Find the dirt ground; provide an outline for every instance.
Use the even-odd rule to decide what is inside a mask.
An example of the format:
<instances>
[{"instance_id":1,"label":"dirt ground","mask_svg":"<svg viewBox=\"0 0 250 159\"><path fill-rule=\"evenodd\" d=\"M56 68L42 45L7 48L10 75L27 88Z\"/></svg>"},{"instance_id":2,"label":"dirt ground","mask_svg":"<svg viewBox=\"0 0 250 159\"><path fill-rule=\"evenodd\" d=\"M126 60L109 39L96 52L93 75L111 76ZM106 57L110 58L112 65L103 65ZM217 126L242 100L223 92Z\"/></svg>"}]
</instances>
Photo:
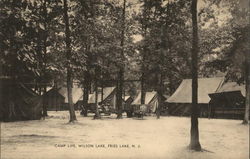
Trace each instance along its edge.
<instances>
[{"instance_id":1,"label":"dirt ground","mask_svg":"<svg viewBox=\"0 0 250 159\"><path fill-rule=\"evenodd\" d=\"M162 117L159 119L153 116L146 117L142 120L127 118L117 120L114 116L104 117L100 120L93 120L93 116L85 117L80 116L76 111L78 121L73 124L68 124L68 112L49 112L49 117L44 120L1 123L1 159L93 159L120 159L133 158L144 159L249 159L249 125L241 125L241 120L207 119L199 119L200 141L204 152L195 152L187 149L190 137L190 118L184 117Z\"/></svg>"}]
</instances>

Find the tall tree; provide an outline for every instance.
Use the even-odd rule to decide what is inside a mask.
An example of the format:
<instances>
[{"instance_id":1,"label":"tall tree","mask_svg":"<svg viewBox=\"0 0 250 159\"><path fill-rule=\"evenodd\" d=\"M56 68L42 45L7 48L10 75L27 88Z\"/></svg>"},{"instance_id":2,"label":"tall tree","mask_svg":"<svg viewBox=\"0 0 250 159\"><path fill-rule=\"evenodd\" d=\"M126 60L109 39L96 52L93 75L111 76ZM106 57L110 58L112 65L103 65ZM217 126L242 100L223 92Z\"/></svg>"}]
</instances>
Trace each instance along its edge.
<instances>
[{"instance_id":1,"label":"tall tree","mask_svg":"<svg viewBox=\"0 0 250 159\"><path fill-rule=\"evenodd\" d=\"M162 105L163 102L161 97L163 93L162 94L163 80L162 66L163 64L163 58L161 58L159 67L158 72L158 73L160 77L159 81L158 79L159 82L157 82L158 86L157 88L157 92L159 96L159 102L156 114L157 114L157 119L161 118L160 117ZM161 44L160 57L163 57L164 53L165 45L166 44L164 34L164 25L162 25L161 30Z\"/></svg>"},{"instance_id":2,"label":"tall tree","mask_svg":"<svg viewBox=\"0 0 250 159\"><path fill-rule=\"evenodd\" d=\"M117 111L118 111L117 115L117 119L123 118L122 117L122 96L123 92L124 78L124 65L123 63L119 64L121 65L119 71L119 76L118 74L119 79L118 79L117 96ZM124 0L123 3L122 15L121 30L121 44L120 42L121 50L121 59L124 59L124 49L125 33L125 20L126 14L125 16L126 10L126 0Z\"/></svg>"},{"instance_id":3,"label":"tall tree","mask_svg":"<svg viewBox=\"0 0 250 159\"><path fill-rule=\"evenodd\" d=\"M249 1L247 0L240 0L238 5L239 7L235 9L236 15L233 17L237 16L238 21L236 21L241 27L240 26L241 35L241 39L236 39L240 41L241 41L241 45L237 46L239 47L239 51L244 53L244 56L245 60L243 60L243 68L245 83L246 94L245 105L245 109L244 118L242 123L245 124L249 124L249 120L250 116L249 114L250 104L250 62L250 48L249 44L250 38L250 27L249 18L250 14L249 9Z\"/></svg>"},{"instance_id":4,"label":"tall tree","mask_svg":"<svg viewBox=\"0 0 250 159\"><path fill-rule=\"evenodd\" d=\"M146 48L148 47L146 41L147 43L147 39L148 23L150 11L150 1L144 0L143 1L143 7L141 21L142 35L144 39L143 42L144 42L142 48L141 52L142 56L141 67L141 101L140 101L142 105L145 104L145 98L146 94L145 89L145 80L146 62L146 58L148 49Z\"/></svg>"},{"instance_id":5,"label":"tall tree","mask_svg":"<svg viewBox=\"0 0 250 159\"><path fill-rule=\"evenodd\" d=\"M245 61L245 77L246 93L245 109L244 119L243 120L243 124L248 124L249 122L249 118L250 114L249 116L250 102L250 67L249 69L250 65L250 58L249 51L244 53L246 54ZM250 36L248 31L248 37Z\"/></svg>"},{"instance_id":6,"label":"tall tree","mask_svg":"<svg viewBox=\"0 0 250 159\"><path fill-rule=\"evenodd\" d=\"M95 112L94 119L100 119L101 117L99 111L99 107L98 100L99 96L98 98L99 94L98 87L98 78L97 78L99 73L98 68L95 68L95 77L94 81L95 93Z\"/></svg>"},{"instance_id":7,"label":"tall tree","mask_svg":"<svg viewBox=\"0 0 250 159\"><path fill-rule=\"evenodd\" d=\"M48 16L47 11L47 0L44 0L43 5L43 23L44 27L43 42L43 56L44 62L42 70L43 74L43 78L46 78L46 67L47 59L46 61L47 51L47 43L48 35L47 16ZM43 99L43 116L48 116L47 111L47 105L45 103L45 99ZM44 95L47 91L47 87L45 83L44 85ZM44 79L44 84L46 80L47 79Z\"/></svg>"},{"instance_id":8,"label":"tall tree","mask_svg":"<svg viewBox=\"0 0 250 159\"><path fill-rule=\"evenodd\" d=\"M245 51L245 75L246 95L245 108L245 112L243 122L243 124L248 124L249 122L249 116L250 100L250 67L249 69L250 65L250 60L249 49L246 53ZM248 32L248 38L250 35L248 30Z\"/></svg>"},{"instance_id":9,"label":"tall tree","mask_svg":"<svg viewBox=\"0 0 250 159\"><path fill-rule=\"evenodd\" d=\"M197 61L199 49L198 44L199 40L198 39L198 31L197 12L197 0L192 0L191 8L192 18L192 28L193 32L192 41L192 97L191 116L191 135L190 146L189 144L190 149L198 151L201 151L201 146L199 140L198 118L199 114L198 105L198 63Z\"/></svg>"},{"instance_id":10,"label":"tall tree","mask_svg":"<svg viewBox=\"0 0 250 159\"><path fill-rule=\"evenodd\" d=\"M67 0L64 0L64 12L65 30L65 36L66 50L67 66L67 82L68 102L69 108L70 118L69 122L74 122L76 119L76 117L73 103L72 92L72 88L73 84L72 77L71 60L71 46L70 33L69 24L68 9L68 5Z\"/></svg>"}]
</instances>

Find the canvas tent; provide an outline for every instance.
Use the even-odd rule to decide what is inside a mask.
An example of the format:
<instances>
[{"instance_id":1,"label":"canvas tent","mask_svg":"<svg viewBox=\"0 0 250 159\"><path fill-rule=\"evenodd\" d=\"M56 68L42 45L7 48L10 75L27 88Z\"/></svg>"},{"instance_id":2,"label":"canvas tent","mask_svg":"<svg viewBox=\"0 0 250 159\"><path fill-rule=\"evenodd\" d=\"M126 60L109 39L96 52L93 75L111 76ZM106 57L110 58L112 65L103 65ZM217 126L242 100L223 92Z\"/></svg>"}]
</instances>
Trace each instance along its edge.
<instances>
[{"instance_id":1,"label":"canvas tent","mask_svg":"<svg viewBox=\"0 0 250 159\"><path fill-rule=\"evenodd\" d=\"M98 91L98 96L97 101L99 104L103 104L104 105L109 106L110 109L116 109L116 88L114 87L104 87L103 90L103 95L101 91ZM90 94L88 102L91 105L95 105L96 99L95 101L96 96L96 92L92 93L94 94Z\"/></svg>"},{"instance_id":2,"label":"canvas tent","mask_svg":"<svg viewBox=\"0 0 250 159\"><path fill-rule=\"evenodd\" d=\"M227 118L238 119L242 119L244 115L245 99L245 95L246 91L245 89L245 85L240 85L235 82L225 82L222 86L221 88L220 88L214 93L209 94L210 98L211 98L210 103L210 117L217 118Z\"/></svg>"},{"instance_id":3,"label":"canvas tent","mask_svg":"<svg viewBox=\"0 0 250 159\"><path fill-rule=\"evenodd\" d=\"M168 108L169 113L172 115L190 115L190 110L192 102L192 80L190 79L184 79L176 90L173 95L169 97L166 101ZM208 114L209 103L210 99L209 94L214 93L220 88L224 80L224 78L199 78L198 81L198 104L201 114L199 115L203 116L207 116Z\"/></svg>"},{"instance_id":4,"label":"canvas tent","mask_svg":"<svg viewBox=\"0 0 250 159\"><path fill-rule=\"evenodd\" d=\"M83 91L82 89L77 87L73 87L72 89L72 93L73 103L75 104L83 95ZM68 103L68 99L67 88L65 87L61 87L58 91L61 95L65 97L65 99L64 103Z\"/></svg>"},{"instance_id":5,"label":"canvas tent","mask_svg":"<svg viewBox=\"0 0 250 159\"><path fill-rule=\"evenodd\" d=\"M0 121L7 121L28 120L37 120L41 118L42 114L42 100L41 96L38 96L35 92L28 88L23 84L16 81L12 79L0 79Z\"/></svg>"},{"instance_id":6,"label":"canvas tent","mask_svg":"<svg viewBox=\"0 0 250 159\"><path fill-rule=\"evenodd\" d=\"M56 88L52 88L43 95L45 105L47 106L47 110L52 111L52 110L54 111L65 110L64 105L63 106L65 99L65 97L61 94L60 94L58 90L60 89Z\"/></svg>"},{"instance_id":7,"label":"canvas tent","mask_svg":"<svg viewBox=\"0 0 250 159\"><path fill-rule=\"evenodd\" d=\"M104 87L103 90L101 88L98 88L98 97L97 101L101 112L109 114L111 113L115 113L117 112L117 108L116 101L117 103L116 92L116 87ZM89 111L94 112L96 108L96 104L95 97L96 99L96 94L95 92L91 94L89 94L88 102L88 106L86 107L85 105L84 110L85 115L87 112L85 111ZM126 96L123 98L122 105L122 110L126 112L131 111L131 109L130 105L133 100L130 96ZM103 91L103 94L102 92ZM81 102L82 104L82 101Z\"/></svg>"},{"instance_id":8,"label":"canvas tent","mask_svg":"<svg viewBox=\"0 0 250 159\"><path fill-rule=\"evenodd\" d=\"M46 105L48 110L67 110L68 108L68 99L67 88L65 87L55 88L55 87L51 89L50 89L47 93L43 95L45 100ZM83 94L83 92L81 88L74 87L73 86L72 91L73 104L76 104L78 100L80 100Z\"/></svg>"},{"instance_id":9,"label":"canvas tent","mask_svg":"<svg viewBox=\"0 0 250 159\"><path fill-rule=\"evenodd\" d=\"M147 113L155 113L159 105L159 101L160 97L164 102L165 98L164 97L159 95L156 91L151 91L153 92L146 92L145 95L145 105L149 106L147 108ZM141 105L141 92L139 92L139 93L131 104L132 106L137 107L140 105Z\"/></svg>"},{"instance_id":10,"label":"canvas tent","mask_svg":"<svg viewBox=\"0 0 250 159\"><path fill-rule=\"evenodd\" d=\"M116 88L114 87L104 87L103 89L99 88L98 89L98 96L97 101L100 108L101 108L105 107L105 111L104 109L100 109L106 112L107 112L111 110L115 110L116 106ZM88 105L83 105L83 96L80 97L80 99L77 103L78 107L82 107L82 114L88 115L87 114L89 111L93 113L95 112L96 106L96 99L95 101L96 96L96 92L92 92L94 93L89 94L88 101Z\"/></svg>"}]
</instances>

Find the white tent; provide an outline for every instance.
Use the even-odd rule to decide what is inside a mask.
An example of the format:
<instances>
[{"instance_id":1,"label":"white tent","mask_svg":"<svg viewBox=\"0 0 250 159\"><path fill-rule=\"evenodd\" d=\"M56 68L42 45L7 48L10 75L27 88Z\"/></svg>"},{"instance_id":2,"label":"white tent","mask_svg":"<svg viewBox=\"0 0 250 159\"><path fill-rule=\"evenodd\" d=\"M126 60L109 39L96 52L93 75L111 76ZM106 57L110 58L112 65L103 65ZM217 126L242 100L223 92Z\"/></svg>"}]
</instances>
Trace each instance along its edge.
<instances>
[{"instance_id":1,"label":"white tent","mask_svg":"<svg viewBox=\"0 0 250 159\"><path fill-rule=\"evenodd\" d=\"M78 100L80 100L83 95L83 90L80 88L73 87L72 90L72 96L74 105ZM65 87L61 87L58 91L61 95L65 97L65 101L63 102L68 103L68 99L67 88Z\"/></svg>"},{"instance_id":2,"label":"white tent","mask_svg":"<svg viewBox=\"0 0 250 159\"><path fill-rule=\"evenodd\" d=\"M214 93L220 88L223 83L224 79L225 78L199 78L198 81L198 103L203 104L208 104L210 100L209 94ZM192 103L192 80L190 79L184 79L172 96L167 99L166 102L171 103Z\"/></svg>"},{"instance_id":3,"label":"white tent","mask_svg":"<svg viewBox=\"0 0 250 159\"><path fill-rule=\"evenodd\" d=\"M157 108L158 108L159 104L159 97L156 91L151 91L153 92L146 92L145 95L145 105L146 105L150 106L148 107L149 111L155 113ZM133 105L141 105L141 91L136 97L134 101L130 104Z\"/></svg>"}]
</instances>

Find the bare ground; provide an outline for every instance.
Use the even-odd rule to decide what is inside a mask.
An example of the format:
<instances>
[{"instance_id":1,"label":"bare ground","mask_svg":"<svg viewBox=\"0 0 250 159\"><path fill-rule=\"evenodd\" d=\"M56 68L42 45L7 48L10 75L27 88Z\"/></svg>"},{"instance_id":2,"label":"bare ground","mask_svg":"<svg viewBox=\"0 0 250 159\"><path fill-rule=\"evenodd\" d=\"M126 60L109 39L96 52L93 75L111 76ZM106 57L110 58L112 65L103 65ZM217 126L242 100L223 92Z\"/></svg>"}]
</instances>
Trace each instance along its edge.
<instances>
[{"instance_id":1,"label":"bare ground","mask_svg":"<svg viewBox=\"0 0 250 159\"><path fill-rule=\"evenodd\" d=\"M77 122L73 124L68 124L68 111L63 112L49 112L49 117L44 120L32 121L25 121L5 123L1 123L1 159L92 159L104 158L111 159L127 158L131 159L135 158L142 159L199 159L249 159L249 125L242 125L240 120L208 119L199 119L200 140L204 152L196 152L186 149L189 143L190 119L186 117L161 117L159 120L152 116L146 117L142 120L127 118L117 120L114 115L110 117L104 117L100 120L93 120L93 116L87 117L81 117L77 111Z\"/></svg>"}]
</instances>

